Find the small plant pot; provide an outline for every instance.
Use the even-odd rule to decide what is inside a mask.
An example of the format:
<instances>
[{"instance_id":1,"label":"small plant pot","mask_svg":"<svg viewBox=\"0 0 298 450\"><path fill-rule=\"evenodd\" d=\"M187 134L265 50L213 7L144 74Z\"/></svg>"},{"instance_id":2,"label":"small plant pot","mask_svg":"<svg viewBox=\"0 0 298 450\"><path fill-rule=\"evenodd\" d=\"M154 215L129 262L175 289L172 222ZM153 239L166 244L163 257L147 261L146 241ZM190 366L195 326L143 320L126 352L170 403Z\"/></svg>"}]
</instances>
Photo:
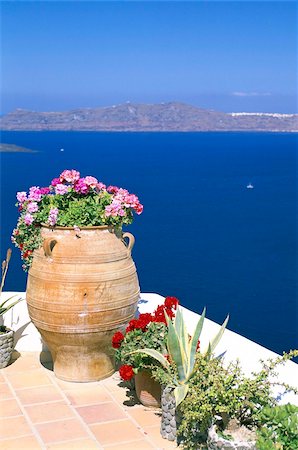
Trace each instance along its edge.
<instances>
[{"instance_id":1,"label":"small plant pot","mask_svg":"<svg viewBox=\"0 0 298 450\"><path fill-rule=\"evenodd\" d=\"M157 381L153 379L150 372L146 371L139 371L135 376L135 387L137 396L139 400L143 405L147 407L158 408L161 406L161 386Z\"/></svg>"},{"instance_id":2,"label":"small plant pot","mask_svg":"<svg viewBox=\"0 0 298 450\"><path fill-rule=\"evenodd\" d=\"M7 331L3 333L0 334L0 369L5 368L8 364L11 358L12 353L14 348L14 331L9 329L7 329Z\"/></svg>"},{"instance_id":3,"label":"small plant pot","mask_svg":"<svg viewBox=\"0 0 298 450\"><path fill-rule=\"evenodd\" d=\"M221 449L230 450L257 450L256 444L256 440L249 440L246 438L235 439L232 433L231 438L226 438L222 435L217 432L217 427L213 425L209 429L208 434L208 438L207 442L208 446L208 450L223 450ZM225 431L223 432L228 435L230 433ZM240 427L243 428L245 427Z\"/></svg>"}]
</instances>

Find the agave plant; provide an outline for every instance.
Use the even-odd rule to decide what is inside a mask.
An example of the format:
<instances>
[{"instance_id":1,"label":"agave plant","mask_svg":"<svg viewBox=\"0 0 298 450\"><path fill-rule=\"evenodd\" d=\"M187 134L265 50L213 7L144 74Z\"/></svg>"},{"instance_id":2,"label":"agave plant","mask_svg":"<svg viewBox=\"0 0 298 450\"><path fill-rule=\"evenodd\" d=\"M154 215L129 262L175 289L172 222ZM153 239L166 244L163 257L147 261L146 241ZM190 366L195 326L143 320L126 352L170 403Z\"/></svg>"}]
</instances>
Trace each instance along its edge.
<instances>
[{"instance_id":1,"label":"agave plant","mask_svg":"<svg viewBox=\"0 0 298 450\"><path fill-rule=\"evenodd\" d=\"M173 382L176 407L183 401L188 391L188 383L194 373L195 357L197 346L202 330L205 317L206 309L205 307L194 331L193 336L189 338L186 325L180 308L178 308L174 322L165 314L168 326L167 349L170 361L174 363L177 369L177 377L173 378ZM153 349L146 348L136 350L131 353L144 353L154 358L171 374L171 365L164 355ZM220 340L226 327L229 317L228 315L216 336L210 342L204 354L207 359L210 359L213 352Z\"/></svg>"}]
</instances>

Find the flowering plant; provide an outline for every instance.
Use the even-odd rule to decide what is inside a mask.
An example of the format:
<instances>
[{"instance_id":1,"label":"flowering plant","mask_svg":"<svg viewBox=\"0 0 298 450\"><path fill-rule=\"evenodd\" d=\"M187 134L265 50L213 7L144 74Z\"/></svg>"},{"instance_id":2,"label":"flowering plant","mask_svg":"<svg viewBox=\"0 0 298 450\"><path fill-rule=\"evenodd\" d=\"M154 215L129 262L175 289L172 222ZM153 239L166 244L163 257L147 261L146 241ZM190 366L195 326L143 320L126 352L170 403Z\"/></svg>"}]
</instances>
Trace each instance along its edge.
<instances>
[{"instance_id":1,"label":"flowering plant","mask_svg":"<svg viewBox=\"0 0 298 450\"><path fill-rule=\"evenodd\" d=\"M115 333L112 339L112 345L116 350L115 355L116 361L120 364L119 371L121 378L126 381L130 380L138 371L147 369L155 376L155 371L159 365L153 358L145 354L137 353L132 353L134 350L144 348L151 348L161 352L167 359L166 343L168 331L166 316L174 319L179 300L174 297L166 297L163 304L158 306L152 314L148 313L140 314L138 318L130 321L126 329L125 335L119 331Z\"/></svg>"},{"instance_id":2,"label":"flowering plant","mask_svg":"<svg viewBox=\"0 0 298 450\"><path fill-rule=\"evenodd\" d=\"M23 262L23 269L28 270L32 261L34 249L39 248L42 242L40 228L43 223L51 227L57 226L72 227L79 232L79 227L85 227L106 225L120 228L124 225L132 224L133 218L133 213L142 214L143 206L136 195L130 193L125 189L114 186L107 186L92 176L81 177L79 172L73 169L63 171L58 178L54 178L48 187L31 186L28 192L18 192L16 205L20 213L17 225L12 234L12 242L20 249Z\"/></svg>"}]
</instances>

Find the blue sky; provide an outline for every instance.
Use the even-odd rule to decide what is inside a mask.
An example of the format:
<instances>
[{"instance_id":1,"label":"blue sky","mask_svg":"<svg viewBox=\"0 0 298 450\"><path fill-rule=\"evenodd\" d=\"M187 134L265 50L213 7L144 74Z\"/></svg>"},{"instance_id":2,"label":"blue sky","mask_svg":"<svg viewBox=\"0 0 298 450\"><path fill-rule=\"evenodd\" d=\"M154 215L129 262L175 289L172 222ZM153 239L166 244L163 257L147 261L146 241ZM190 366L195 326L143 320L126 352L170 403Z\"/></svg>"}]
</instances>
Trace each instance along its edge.
<instances>
[{"instance_id":1,"label":"blue sky","mask_svg":"<svg viewBox=\"0 0 298 450\"><path fill-rule=\"evenodd\" d=\"M103 106L121 103L126 101L148 103L168 101L181 101L203 107L227 111L297 112L297 6L295 2L242 1L234 2L152 2L48 1L44 2L2 1L1 19L2 23L2 51L1 112L7 112L17 107L38 110L65 110L70 108Z\"/></svg>"}]
</instances>

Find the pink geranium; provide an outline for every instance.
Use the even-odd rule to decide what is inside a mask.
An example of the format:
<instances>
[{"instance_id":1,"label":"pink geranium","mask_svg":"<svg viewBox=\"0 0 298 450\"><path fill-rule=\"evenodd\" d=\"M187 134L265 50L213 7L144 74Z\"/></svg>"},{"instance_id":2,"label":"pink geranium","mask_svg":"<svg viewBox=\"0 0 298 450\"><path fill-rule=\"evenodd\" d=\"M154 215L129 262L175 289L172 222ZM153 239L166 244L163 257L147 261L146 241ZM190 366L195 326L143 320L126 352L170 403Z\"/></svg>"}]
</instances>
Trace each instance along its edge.
<instances>
[{"instance_id":1,"label":"pink geranium","mask_svg":"<svg viewBox=\"0 0 298 450\"><path fill-rule=\"evenodd\" d=\"M28 199L32 201L40 202L42 197L39 186L32 186L29 190L29 194Z\"/></svg>"},{"instance_id":2,"label":"pink geranium","mask_svg":"<svg viewBox=\"0 0 298 450\"><path fill-rule=\"evenodd\" d=\"M96 188L98 184L98 180L94 177L90 176L86 176L84 179L84 181L86 185L91 187L92 188Z\"/></svg>"},{"instance_id":3,"label":"pink geranium","mask_svg":"<svg viewBox=\"0 0 298 450\"><path fill-rule=\"evenodd\" d=\"M54 178L51 182L51 186L55 187L56 186L60 183L60 178Z\"/></svg>"},{"instance_id":4,"label":"pink geranium","mask_svg":"<svg viewBox=\"0 0 298 450\"><path fill-rule=\"evenodd\" d=\"M17 195L16 196L19 203L24 203L27 199L27 193L23 191L21 192L17 192Z\"/></svg>"},{"instance_id":5,"label":"pink geranium","mask_svg":"<svg viewBox=\"0 0 298 450\"><path fill-rule=\"evenodd\" d=\"M55 186L55 193L59 195L63 195L67 193L69 191L69 187L66 185L60 183Z\"/></svg>"},{"instance_id":6,"label":"pink geranium","mask_svg":"<svg viewBox=\"0 0 298 450\"><path fill-rule=\"evenodd\" d=\"M108 185L107 190L108 192L113 194L118 192L119 188L116 186L111 186L113 185L109 186Z\"/></svg>"},{"instance_id":7,"label":"pink geranium","mask_svg":"<svg viewBox=\"0 0 298 450\"><path fill-rule=\"evenodd\" d=\"M100 182L98 182L97 187L98 190L105 190L106 189L106 185L104 183Z\"/></svg>"},{"instance_id":8,"label":"pink geranium","mask_svg":"<svg viewBox=\"0 0 298 450\"><path fill-rule=\"evenodd\" d=\"M65 182L73 184L77 182L80 178L80 174L78 171L71 169L73 170L65 170L61 173L59 178L60 180L60 182Z\"/></svg>"},{"instance_id":9,"label":"pink geranium","mask_svg":"<svg viewBox=\"0 0 298 450\"><path fill-rule=\"evenodd\" d=\"M120 202L116 200L113 200L112 203L105 208L105 213L106 217L113 216L111 217L115 217L119 216L121 217L125 216L125 212Z\"/></svg>"},{"instance_id":10,"label":"pink geranium","mask_svg":"<svg viewBox=\"0 0 298 450\"><path fill-rule=\"evenodd\" d=\"M38 206L37 202L30 202L27 207L27 212L32 213L37 212L38 210Z\"/></svg>"},{"instance_id":11,"label":"pink geranium","mask_svg":"<svg viewBox=\"0 0 298 450\"><path fill-rule=\"evenodd\" d=\"M78 193L85 195L89 192L90 188L85 182L85 178L80 178L76 183L74 186L75 191Z\"/></svg>"},{"instance_id":12,"label":"pink geranium","mask_svg":"<svg viewBox=\"0 0 298 450\"><path fill-rule=\"evenodd\" d=\"M58 209L56 208L51 208L50 211L48 219L48 223L51 227L52 226L56 225L57 221L58 213Z\"/></svg>"},{"instance_id":13,"label":"pink geranium","mask_svg":"<svg viewBox=\"0 0 298 450\"><path fill-rule=\"evenodd\" d=\"M26 213L24 217L24 222L27 226L31 225L34 220L33 216L29 213Z\"/></svg>"}]
</instances>

